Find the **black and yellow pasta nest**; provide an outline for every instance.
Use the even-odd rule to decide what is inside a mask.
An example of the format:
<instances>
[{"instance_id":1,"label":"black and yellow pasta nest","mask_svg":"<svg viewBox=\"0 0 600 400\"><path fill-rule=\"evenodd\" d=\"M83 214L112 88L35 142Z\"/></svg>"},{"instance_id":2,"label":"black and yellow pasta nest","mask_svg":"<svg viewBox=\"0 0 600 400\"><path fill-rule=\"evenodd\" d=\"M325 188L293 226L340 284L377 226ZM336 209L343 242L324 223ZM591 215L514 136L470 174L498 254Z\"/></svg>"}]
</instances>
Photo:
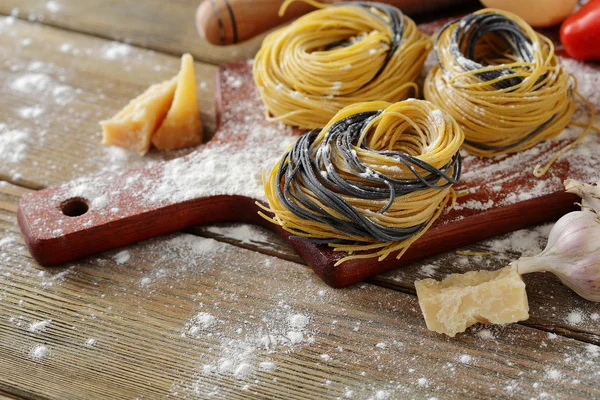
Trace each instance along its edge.
<instances>
[{"instance_id":1,"label":"black and yellow pasta nest","mask_svg":"<svg viewBox=\"0 0 600 400\"><path fill-rule=\"evenodd\" d=\"M451 186L459 180L461 172L461 161L459 149L464 139L463 131L451 116L427 101L411 99L393 104L385 102L370 102L354 104L339 111L324 128L314 130L301 137L283 156L265 178L264 186L269 205L261 215L299 238L317 243L326 243L338 250L350 253L338 263L349 259L378 257L381 261L393 252L399 259L407 248L425 232L440 215L445 205L455 196Z\"/></svg>"},{"instance_id":2,"label":"black and yellow pasta nest","mask_svg":"<svg viewBox=\"0 0 600 400\"><path fill-rule=\"evenodd\" d=\"M559 135L570 122L575 108L576 80L562 68L551 40L536 32L521 18L511 13L493 9L484 9L447 24L439 32L434 42L434 49L438 62L428 74L424 87L424 97L446 111L456 119L465 132L465 148L469 153L483 157L519 152Z\"/></svg>"},{"instance_id":3,"label":"black and yellow pasta nest","mask_svg":"<svg viewBox=\"0 0 600 400\"><path fill-rule=\"evenodd\" d=\"M267 119L279 121L306 129L311 129L324 126L339 110L354 103L376 100L394 102L417 95L418 88L414 82L420 73L432 45L431 39L417 29L416 24L398 9L388 4L363 2L347 2L327 6L311 1L307 1L320 9L304 16L267 36L253 62L253 76L260 95L266 107ZM288 0L281 6L283 11L292 0Z\"/></svg>"}]
</instances>

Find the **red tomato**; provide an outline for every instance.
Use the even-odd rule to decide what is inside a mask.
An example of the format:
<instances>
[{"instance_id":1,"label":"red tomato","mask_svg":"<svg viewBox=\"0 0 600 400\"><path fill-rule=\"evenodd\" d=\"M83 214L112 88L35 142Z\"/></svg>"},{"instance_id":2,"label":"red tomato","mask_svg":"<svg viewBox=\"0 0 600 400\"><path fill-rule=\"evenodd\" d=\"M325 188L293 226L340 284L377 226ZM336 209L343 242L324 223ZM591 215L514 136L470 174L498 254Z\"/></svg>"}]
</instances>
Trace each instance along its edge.
<instances>
[{"instance_id":1,"label":"red tomato","mask_svg":"<svg viewBox=\"0 0 600 400\"><path fill-rule=\"evenodd\" d=\"M581 60L591 60L600 59L600 0L591 0L568 18L563 23L560 30L560 39L568 55L573 58Z\"/></svg>"}]
</instances>

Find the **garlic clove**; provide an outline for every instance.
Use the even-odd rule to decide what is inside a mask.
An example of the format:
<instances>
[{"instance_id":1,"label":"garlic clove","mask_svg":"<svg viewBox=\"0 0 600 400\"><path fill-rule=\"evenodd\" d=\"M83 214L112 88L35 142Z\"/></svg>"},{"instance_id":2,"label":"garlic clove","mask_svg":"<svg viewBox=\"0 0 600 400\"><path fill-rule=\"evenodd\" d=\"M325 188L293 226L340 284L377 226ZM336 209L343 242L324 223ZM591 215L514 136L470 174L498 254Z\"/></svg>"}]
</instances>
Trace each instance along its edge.
<instances>
[{"instance_id":1,"label":"garlic clove","mask_svg":"<svg viewBox=\"0 0 600 400\"><path fill-rule=\"evenodd\" d=\"M600 302L600 221L597 214L587 209L570 213L559 219L550 232L549 239L545 249L539 254L533 257L523 257L511 263L512 268L520 274L549 271L554 274L568 287L584 298L591 301Z\"/></svg>"},{"instance_id":2,"label":"garlic clove","mask_svg":"<svg viewBox=\"0 0 600 400\"><path fill-rule=\"evenodd\" d=\"M590 301L596 302L600 302L600 269L598 266L598 255L596 255L594 259L588 260L584 259L580 260L580 265L570 265L569 268L557 269L552 271L561 281L565 285L582 297Z\"/></svg>"}]
</instances>

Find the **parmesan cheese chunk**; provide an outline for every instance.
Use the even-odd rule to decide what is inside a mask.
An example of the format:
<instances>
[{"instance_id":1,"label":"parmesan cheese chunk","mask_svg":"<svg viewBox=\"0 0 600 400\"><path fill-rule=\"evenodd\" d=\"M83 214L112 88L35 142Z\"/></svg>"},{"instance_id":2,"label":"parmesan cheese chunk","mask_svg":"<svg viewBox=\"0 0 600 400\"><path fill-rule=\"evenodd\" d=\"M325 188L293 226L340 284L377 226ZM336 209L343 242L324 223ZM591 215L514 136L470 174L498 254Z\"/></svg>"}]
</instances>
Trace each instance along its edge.
<instances>
[{"instance_id":1,"label":"parmesan cheese chunk","mask_svg":"<svg viewBox=\"0 0 600 400\"><path fill-rule=\"evenodd\" d=\"M463 274L453 274L441 281L426 279L415 282L418 299L428 329L440 333L453 337L460 332L464 332L467 327L479 322L487 324L505 324L525 320L529 317L528 312L529 308L524 283L520 275L509 267L495 271L474 271Z\"/></svg>"},{"instance_id":2,"label":"parmesan cheese chunk","mask_svg":"<svg viewBox=\"0 0 600 400\"><path fill-rule=\"evenodd\" d=\"M111 119L99 122L103 130L103 144L119 146L139 153L143 155L149 150L152 136L167 114L173 100L177 84L177 78L172 79L149 87L146 91L134 99L124 108Z\"/></svg>"},{"instance_id":3,"label":"parmesan cheese chunk","mask_svg":"<svg viewBox=\"0 0 600 400\"><path fill-rule=\"evenodd\" d=\"M173 102L162 124L152 137L152 143L158 150L169 150L176 149L198 145L202 142L202 129L197 102L193 57L189 54L184 54L181 61L181 69L178 75L177 86L175 93Z\"/></svg>"}]
</instances>

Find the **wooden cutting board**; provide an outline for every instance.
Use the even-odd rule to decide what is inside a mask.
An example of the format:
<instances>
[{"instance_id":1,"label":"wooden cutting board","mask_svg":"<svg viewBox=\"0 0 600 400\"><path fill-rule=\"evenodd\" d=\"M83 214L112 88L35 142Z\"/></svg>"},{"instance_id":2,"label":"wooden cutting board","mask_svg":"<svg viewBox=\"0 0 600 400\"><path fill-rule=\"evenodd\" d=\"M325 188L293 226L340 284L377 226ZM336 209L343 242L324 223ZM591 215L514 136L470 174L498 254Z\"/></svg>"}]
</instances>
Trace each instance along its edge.
<instances>
[{"instance_id":1,"label":"wooden cutting board","mask_svg":"<svg viewBox=\"0 0 600 400\"><path fill-rule=\"evenodd\" d=\"M216 101L219 128L211 141L185 157L116 175L106 175L79 179L64 185L32 193L23 197L18 208L18 221L31 254L41 265L56 265L194 225L236 221L258 224L274 230L289 240L287 233L258 216L256 201L264 201L261 176L282 155L284 151L302 132L282 125L267 122L264 117L264 110L253 83L250 61L221 66L217 76ZM346 255L325 246L318 246L299 240L290 240L291 244L313 270L328 284L335 287L342 287L422 258L469 244L486 238L554 219L573 209L577 197L563 193L562 181L568 177L588 182L599 181L600 139L592 133L577 150L560 159L545 177L536 179L531 173L535 165L545 163L556 149L568 144L576 135L579 129L569 129L558 138L521 153L488 160L465 156L463 166L463 179L456 189L464 194L453 208L448 208L430 230L412 246L400 260L391 257L380 263L374 259L353 260L334 267L335 263ZM600 77L597 67L571 63L589 80L589 74ZM433 31L445 21L420 26L424 31Z\"/></svg>"}]
</instances>

